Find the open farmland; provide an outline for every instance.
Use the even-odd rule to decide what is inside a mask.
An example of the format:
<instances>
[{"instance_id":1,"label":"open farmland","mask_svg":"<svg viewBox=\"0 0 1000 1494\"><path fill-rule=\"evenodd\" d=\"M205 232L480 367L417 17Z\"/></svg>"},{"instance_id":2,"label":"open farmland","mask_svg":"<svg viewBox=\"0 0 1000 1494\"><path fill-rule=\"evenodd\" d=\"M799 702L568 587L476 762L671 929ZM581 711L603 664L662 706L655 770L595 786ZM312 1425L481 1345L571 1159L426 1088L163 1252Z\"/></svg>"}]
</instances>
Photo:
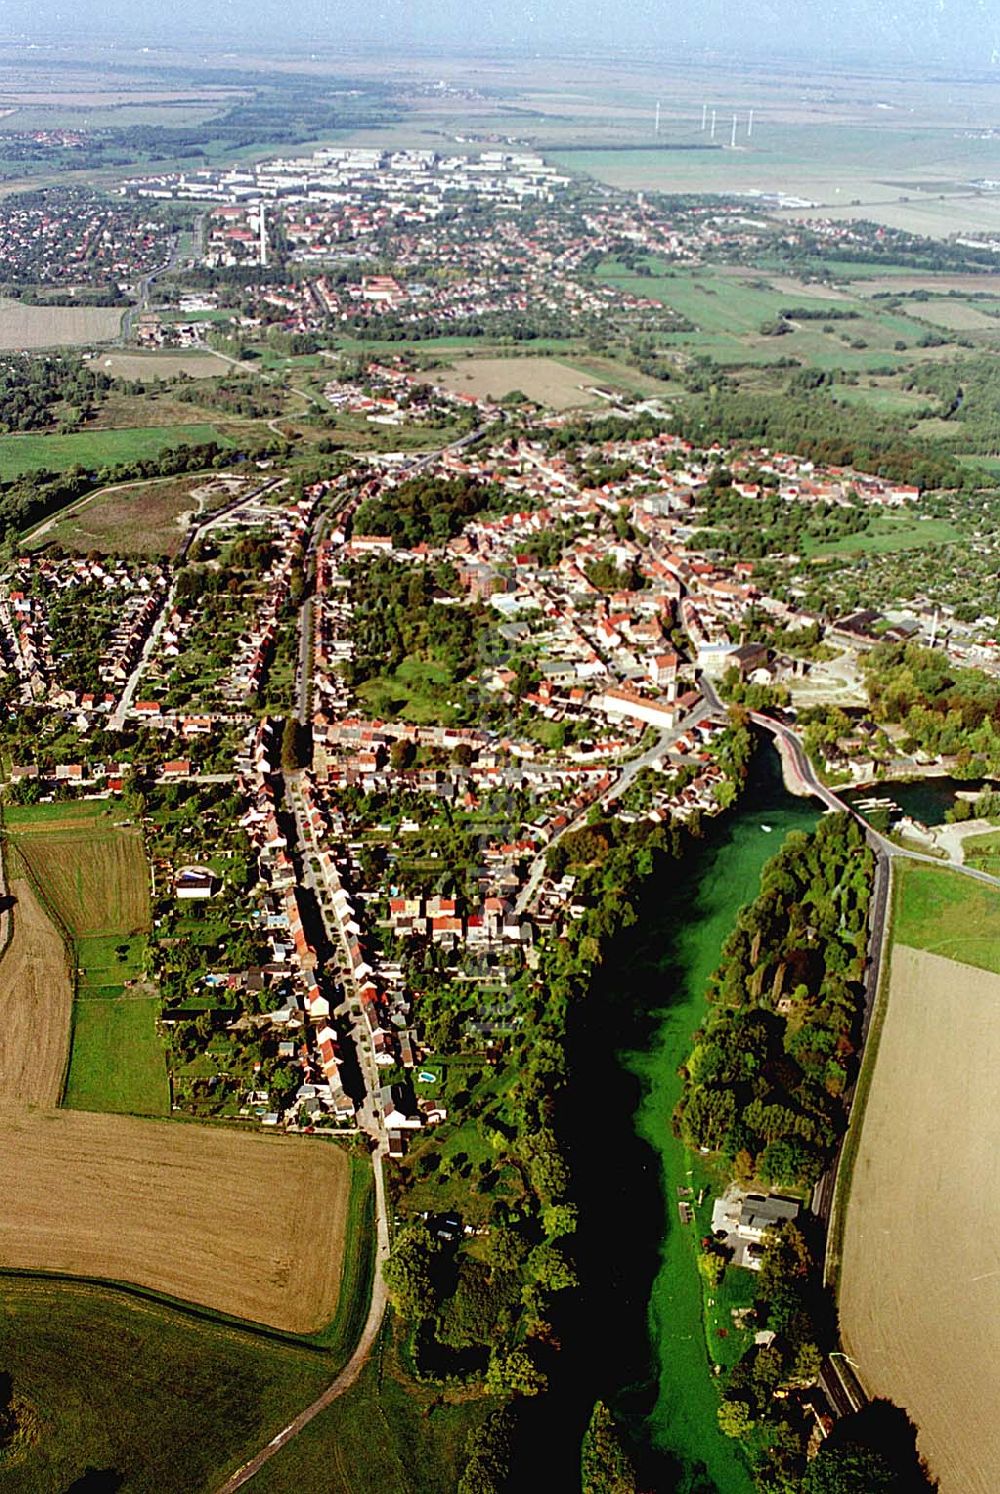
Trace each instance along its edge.
<instances>
[{"instance_id":1,"label":"open farmland","mask_svg":"<svg viewBox=\"0 0 1000 1494\"><path fill-rule=\"evenodd\" d=\"M1000 1451L1000 1382L994 1370L1000 1358L1000 1121L994 1102L1000 1054L1000 976L897 943L893 949L886 1011L851 1182L840 1277L839 1303L842 1338L869 1394L889 1397L904 1407L920 1428L919 1446L945 1494L993 1494Z\"/></svg>"},{"instance_id":2,"label":"open farmland","mask_svg":"<svg viewBox=\"0 0 1000 1494\"><path fill-rule=\"evenodd\" d=\"M69 1054L73 992L68 958L62 937L36 897L26 877L17 874L16 857L8 857L9 892L13 900L11 940L0 959L0 1091L6 1099L32 1105L53 1106L59 1103Z\"/></svg>"},{"instance_id":3,"label":"open farmland","mask_svg":"<svg viewBox=\"0 0 1000 1494\"><path fill-rule=\"evenodd\" d=\"M63 950L59 932L72 944L76 989L72 1012L72 1039L64 1102L73 1107L150 1115L168 1114L169 1099L164 1048L157 1029L159 1002L157 989L144 979L143 936L150 928L149 872L139 831L119 825L96 803L10 808L7 818L8 843L29 874L47 925ZM44 929L29 932L31 956L36 962L47 947ZM63 1051L58 1082L47 1103L57 1103L67 1062ZM64 982L70 984L63 953Z\"/></svg>"},{"instance_id":4,"label":"open farmland","mask_svg":"<svg viewBox=\"0 0 1000 1494\"><path fill-rule=\"evenodd\" d=\"M575 369L553 358L521 358L488 357L460 359L447 369L436 369L426 375L426 380L458 393L501 399L517 390L532 400L554 409L567 409L597 403L595 396L587 392L587 385L592 381Z\"/></svg>"},{"instance_id":5,"label":"open farmland","mask_svg":"<svg viewBox=\"0 0 1000 1494\"><path fill-rule=\"evenodd\" d=\"M103 933L129 935L147 930L150 922L149 874L139 830L117 825L95 802L69 805L42 806L40 810L14 810L8 814L8 833L55 916L75 940Z\"/></svg>"},{"instance_id":6,"label":"open farmland","mask_svg":"<svg viewBox=\"0 0 1000 1494\"><path fill-rule=\"evenodd\" d=\"M339 1296L350 1185L350 1159L334 1146L308 1139L269 1137L206 1127L67 1110L33 1111L0 1107L8 1205L0 1225L0 1266L130 1283L237 1317L302 1335L320 1331L334 1317Z\"/></svg>"},{"instance_id":7,"label":"open farmland","mask_svg":"<svg viewBox=\"0 0 1000 1494\"><path fill-rule=\"evenodd\" d=\"M60 346L81 346L96 342L107 342L119 337L123 312L116 308L31 306L0 296L0 349L30 350Z\"/></svg>"},{"instance_id":8,"label":"open farmland","mask_svg":"<svg viewBox=\"0 0 1000 1494\"><path fill-rule=\"evenodd\" d=\"M68 434L42 434L8 435L0 437L0 481L10 481L23 474L41 471L63 471L79 465L89 471L157 456L168 449L183 445L201 445L214 441L223 446L229 444L213 424L187 424L177 425L85 430Z\"/></svg>"},{"instance_id":9,"label":"open farmland","mask_svg":"<svg viewBox=\"0 0 1000 1494\"><path fill-rule=\"evenodd\" d=\"M612 256L599 266L596 279L637 296L654 300L683 316L696 330L671 333L664 344L675 351L708 356L725 365L764 364L792 356L812 368L864 371L895 369L916 359L941 358L948 348L919 346L929 329L918 320L925 303L913 303L912 314L824 287L797 286L789 277L729 268L678 268L651 256L635 269ZM787 317L781 336L774 333L781 314L808 309L809 316Z\"/></svg>"},{"instance_id":10,"label":"open farmland","mask_svg":"<svg viewBox=\"0 0 1000 1494\"><path fill-rule=\"evenodd\" d=\"M232 366L211 352L163 350L165 351L115 352L95 356L93 366L113 378L151 382L175 379L183 374L192 379L219 378L230 372Z\"/></svg>"}]
</instances>

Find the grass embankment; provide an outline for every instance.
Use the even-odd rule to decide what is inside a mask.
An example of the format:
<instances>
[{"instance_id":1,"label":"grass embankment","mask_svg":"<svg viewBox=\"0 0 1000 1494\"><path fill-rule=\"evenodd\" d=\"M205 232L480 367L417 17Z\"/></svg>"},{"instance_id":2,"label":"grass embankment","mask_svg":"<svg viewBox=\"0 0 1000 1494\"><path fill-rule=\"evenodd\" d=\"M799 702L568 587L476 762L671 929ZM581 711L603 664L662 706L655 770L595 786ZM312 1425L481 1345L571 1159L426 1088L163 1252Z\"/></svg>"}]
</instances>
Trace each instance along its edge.
<instances>
[{"instance_id":1,"label":"grass embankment","mask_svg":"<svg viewBox=\"0 0 1000 1494\"><path fill-rule=\"evenodd\" d=\"M156 1028L159 1004L155 989L143 978L144 938L150 928L149 873L139 831L116 823L115 813L94 802L9 808L6 817L7 834L39 900L70 949L75 981L70 1062L64 1101L74 1108L162 1116L170 1111L164 1048Z\"/></svg>"},{"instance_id":2,"label":"grass embankment","mask_svg":"<svg viewBox=\"0 0 1000 1494\"><path fill-rule=\"evenodd\" d=\"M127 1489L128 1494L203 1494L217 1487L221 1471L244 1460L313 1398L332 1376L327 1356L171 1312L168 1308L82 1284L7 1278L2 1284L3 1322L0 1355L18 1396L25 1398L38 1418L39 1436L19 1465L2 1469L4 1494L45 1494L69 1489L91 1469L104 1475L106 1482L94 1487Z\"/></svg>"}]
</instances>

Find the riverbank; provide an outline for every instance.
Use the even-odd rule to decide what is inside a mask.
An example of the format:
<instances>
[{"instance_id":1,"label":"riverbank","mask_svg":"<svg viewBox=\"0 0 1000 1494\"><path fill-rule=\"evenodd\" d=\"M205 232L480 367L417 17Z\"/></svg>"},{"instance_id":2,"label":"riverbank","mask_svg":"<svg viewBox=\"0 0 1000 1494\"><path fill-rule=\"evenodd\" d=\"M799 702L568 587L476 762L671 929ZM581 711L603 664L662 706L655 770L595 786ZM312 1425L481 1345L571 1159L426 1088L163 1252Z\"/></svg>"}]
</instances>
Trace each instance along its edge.
<instances>
[{"instance_id":1,"label":"riverbank","mask_svg":"<svg viewBox=\"0 0 1000 1494\"><path fill-rule=\"evenodd\" d=\"M599 1109L579 1152L589 1160L579 1239L584 1280L604 1283L600 1299L593 1300L590 1326L602 1360L597 1392L612 1402L649 1464L643 1470L657 1489L715 1488L721 1494L752 1494L750 1475L737 1445L717 1431L718 1398L709 1365L702 1314L702 1289L695 1263L697 1232L681 1222L678 1190L691 1186L694 1161L673 1134L671 1117L680 1094L679 1068L690 1052L691 1038L706 1010L705 989L740 907L757 896L762 865L778 852L789 830L811 830L819 816L815 805L786 793L776 752L762 744L739 806L707 829L680 862L666 864L639 889L637 922L612 940L585 1011L575 1017L571 1039L587 1081L580 1091L596 1097Z\"/></svg>"}]
</instances>

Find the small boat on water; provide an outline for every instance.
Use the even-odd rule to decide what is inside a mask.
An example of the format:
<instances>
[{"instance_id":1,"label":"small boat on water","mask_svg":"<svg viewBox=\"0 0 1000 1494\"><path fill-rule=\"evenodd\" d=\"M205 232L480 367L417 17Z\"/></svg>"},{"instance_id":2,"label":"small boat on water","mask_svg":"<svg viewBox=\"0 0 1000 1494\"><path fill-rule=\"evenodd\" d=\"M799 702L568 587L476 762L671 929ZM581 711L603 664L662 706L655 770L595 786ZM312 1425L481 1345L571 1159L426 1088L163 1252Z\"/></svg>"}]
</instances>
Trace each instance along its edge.
<instances>
[{"instance_id":1,"label":"small boat on water","mask_svg":"<svg viewBox=\"0 0 1000 1494\"><path fill-rule=\"evenodd\" d=\"M760 828L763 832L768 833L772 833L772 829L773 827L767 824L761 824Z\"/></svg>"}]
</instances>

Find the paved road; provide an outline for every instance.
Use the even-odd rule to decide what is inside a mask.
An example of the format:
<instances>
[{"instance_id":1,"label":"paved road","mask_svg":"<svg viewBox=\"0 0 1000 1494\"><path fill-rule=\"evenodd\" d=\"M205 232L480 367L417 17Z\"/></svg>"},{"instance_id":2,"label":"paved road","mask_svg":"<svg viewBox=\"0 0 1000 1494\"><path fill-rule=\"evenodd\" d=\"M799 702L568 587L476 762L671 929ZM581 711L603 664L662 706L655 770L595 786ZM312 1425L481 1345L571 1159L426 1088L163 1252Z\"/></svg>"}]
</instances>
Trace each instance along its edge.
<instances>
[{"instance_id":1,"label":"paved road","mask_svg":"<svg viewBox=\"0 0 1000 1494\"><path fill-rule=\"evenodd\" d=\"M164 263L141 278L138 284L138 296L137 305L128 309L123 316L122 325L122 339L127 342L131 336L134 317L148 309L151 287L158 277L168 272L175 266L178 255L180 236L178 232L173 238L168 256Z\"/></svg>"},{"instance_id":2,"label":"paved road","mask_svg":"<svg viewBox=\"0 0 1000 1494\"><path fill-rule=\"evenodd\" d=\"M830 809L851 814L864 828L869 842L877 853L891 860L912 860L940 868L946 867L979 882L1000 888L1000 879L971 867L948 861L897 844L874 829L852 805L838 795L836 791L821 783L798 735L789 727L757 712L753 712L750 719L768 731L776 738L786 769L786 784L793 792L816 797Z\"/></svg>"},{"instance_id":3,"label":"paved road","mask_svg":"<svg viewBox=\"0 0 1000 1494\"><path fill-rule=\"evenodd\" d=\"M374 1064L370 1059L370 1044L365 1033L358 1054L367 1089L366 1103L358 1119L373 1141L372 1159L376 1200L376 1260L369 1311L359 1340L347 1364L316 1399L271 1439L263 1449L233 1474L218 1490L218 1494L232 1494L252 1480L259 1470L316 1417L356 1382L377 1341L388 1302L388 1295L383 1276L383 1266L390 1253L390 1235L383 1166L387 1145L374 1101L374 1088L378 1081ZM316 884L309 861L316 848L306 819L298 776L287 775L285 784L295 823L298 844L296 848L302 867L302 884L314 891L332 944L341 941L341 927L331 928L327 919L323 889Z\"/></svg>"}]
</instances>

